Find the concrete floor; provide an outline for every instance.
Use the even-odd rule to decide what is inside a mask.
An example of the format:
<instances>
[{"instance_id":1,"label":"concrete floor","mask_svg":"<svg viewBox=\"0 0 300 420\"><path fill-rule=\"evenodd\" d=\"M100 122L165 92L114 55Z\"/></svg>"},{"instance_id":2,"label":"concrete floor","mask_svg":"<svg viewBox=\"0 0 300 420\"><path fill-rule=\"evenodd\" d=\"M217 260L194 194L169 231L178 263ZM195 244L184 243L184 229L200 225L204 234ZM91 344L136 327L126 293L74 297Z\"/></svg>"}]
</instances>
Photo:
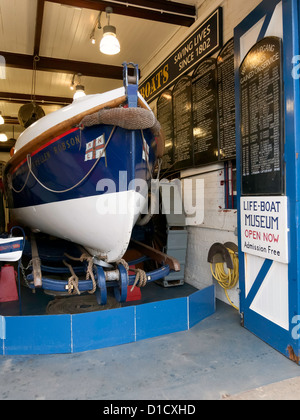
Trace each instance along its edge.
<instances>
[{"instance_id":1,"label":"concrete floor","mask_svg":"<svg viewBox=\"0 0 300 420\"><path fill-rule=\"evenodd\" d=\"M286 400L300 400L300 377L297 377L289 379L254 389L249 391L243 392L233 396L229 396L223 399L230 400Z\"/></svg>"},{"instance_id":2,"label":"concrete floor","mask_svg":"<svg viewBox=\"0 0 300 420\"><path fill-rule=\"evenodd\" d=\"M23 400L131 400L177 400L191 401L229 399L260 399L262 395L266 395L266 399L277 399L279 388L285 396L291 396L291 385L297 390L297 383L286 381L292 378L300 379L300 367L283 356L242 327L238 313L227 304L217 301L216 313L195 326L191 330L110 348L76 354L29 356L0 356L0 400ZM274 393L265 393L257 389L271 384L277 387ZM300 399L299 392L293 392L294 398ZM250 390L255 390L248 394L242 394Z\"/></svg>"}]
</instances>

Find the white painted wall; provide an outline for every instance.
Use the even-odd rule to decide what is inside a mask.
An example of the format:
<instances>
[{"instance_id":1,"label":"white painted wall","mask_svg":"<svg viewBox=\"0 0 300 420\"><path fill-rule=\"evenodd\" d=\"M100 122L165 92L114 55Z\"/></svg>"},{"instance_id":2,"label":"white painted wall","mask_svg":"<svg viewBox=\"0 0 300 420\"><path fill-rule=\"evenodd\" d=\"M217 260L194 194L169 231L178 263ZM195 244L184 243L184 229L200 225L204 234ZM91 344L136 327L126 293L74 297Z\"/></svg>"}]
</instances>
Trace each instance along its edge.
<instances>
[{"instance_id":1,"label":"white painted wall","mask_svg":"<svg viewBox=\"0 0 300 420\"><path fill-rule=\"evenodd\" d=\"M184 171L181 173L181 177L199 178L204 180L204 192L205 196L204 215L204 220L203 224L193 227L188 227L188 248L185 273L185 281L190 284L200 289L212 284L213 280L207 260L208 251L213 243L218 242L224 243L230 241L237 244L237 214L236 210L224 210L224 186L221 184L224 179L224 168L223 164L215 164L200 168ZM262 0L205 0L198 3L198 18L196 23L190 28L180 28L172 38L166 41L164 47L149 58L149 62L141 70L143 77L147 77L187 36L219 6L223 7L223 40L224 44L233 37L234 29ZM238 286L234 289L228 292L233 303L237 306L239 305ZM222 287L217 286L217 297L228 304L228 302ZM154 111L156 105L153 101L150 105Z\"/></svg>"}]
</instances>

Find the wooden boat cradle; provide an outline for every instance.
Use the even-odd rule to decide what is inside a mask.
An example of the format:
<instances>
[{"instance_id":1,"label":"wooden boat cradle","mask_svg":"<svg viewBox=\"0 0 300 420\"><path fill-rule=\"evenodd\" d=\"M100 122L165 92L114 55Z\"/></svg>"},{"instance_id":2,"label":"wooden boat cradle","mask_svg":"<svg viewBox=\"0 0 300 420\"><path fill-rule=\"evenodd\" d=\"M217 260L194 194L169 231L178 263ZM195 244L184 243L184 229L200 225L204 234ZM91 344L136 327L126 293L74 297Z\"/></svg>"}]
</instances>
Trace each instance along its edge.
<instances>
[{"instance_id":1,"label":"wooden boat cradle","mask_svg":"<svg viewBox=\"0 0 300 420\"><path fill-rule=\"evenodd\" d=\"M180 271L180 265L178 260L158 250L132 239L132 246L143 256L131 262L127 262L123 259L116 262L114 267L110 269L105 269L100 265L95 263L95 259L84 251L80 257L75 257L65 253L65 257L71 261L79 261L84 264L80 267L73 268L71 263L64 261L65 269L55 267L49 265L41 264L41 272L60 274L67 274L69 269L71 276L65 280L58 280L42 275L41 282L36 283L36 270L33 266L32 272L26 277L23 272L25 283L30 289L41 288L50 291L72 295L79 295L86 292L90 294L95 293L99 305L106 305L108 296L107 291L107 287L113 287L115 297L118 302L122 302L126 301L128 291L126 286L132 286L131 291L135 287L143 287L149 282L158 280L168 275L172 271ZM146 272L139 268L130 268L129 266L140 263L150 259L155 261L162 266L150 272ZM79 280L79 274L86 274L85 280ZM129 274L130 271L135 274Z\"/></svg>"}]
</instances>

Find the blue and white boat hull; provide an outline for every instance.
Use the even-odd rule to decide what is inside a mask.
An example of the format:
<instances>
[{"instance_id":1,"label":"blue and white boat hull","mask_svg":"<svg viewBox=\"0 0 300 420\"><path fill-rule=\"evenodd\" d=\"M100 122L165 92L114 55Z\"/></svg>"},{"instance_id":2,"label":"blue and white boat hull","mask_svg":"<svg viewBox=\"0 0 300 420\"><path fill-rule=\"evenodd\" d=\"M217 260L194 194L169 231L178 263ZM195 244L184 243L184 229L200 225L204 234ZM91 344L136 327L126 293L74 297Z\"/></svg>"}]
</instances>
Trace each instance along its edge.
<instances>
[{"instance_id":1,"label":"blue and white boat hull","mask_svg":"<svg viewBox=\"0 0 300 420\"><path fill-rule=\"evenodd\" d=\"M19 224L30 227L34 231L39 231L80 244L92 254L110 262L119 260L124 254L128 246L133 228L138 218L148 201L148 189L157 156L157 140L150 129L138 130L130 130L116 126L99 124L83 128L76 126L54 136L49 136L41 141L31 141L32 136L43 137L43 133L47 128L49 120L46 116L28 128L16 143L17 152L7 166L5 175L6 188L13 219ZM82 110L79 102L57 111L58 117L50 113L52 121L63 121L62 113L69 116L72 111L75 116ZM100 95L91 95L94 108L95 97ZM87 109L88 97L83 101ZM31 136L27 133L31 128L34 132Z\"/></svg>"},{"instance_id":2,"label":"blue and white boat hull","mask_svg":"<svg viewBox=\"0 0 300 420\"><path fill-rule=\"evenodd\" d=\"M17 261L21 258L23 251L24 238L22 237L13 237L9 238L0 238L0 261L7 262L13 262Z\"/></svg>"}]
</instances>

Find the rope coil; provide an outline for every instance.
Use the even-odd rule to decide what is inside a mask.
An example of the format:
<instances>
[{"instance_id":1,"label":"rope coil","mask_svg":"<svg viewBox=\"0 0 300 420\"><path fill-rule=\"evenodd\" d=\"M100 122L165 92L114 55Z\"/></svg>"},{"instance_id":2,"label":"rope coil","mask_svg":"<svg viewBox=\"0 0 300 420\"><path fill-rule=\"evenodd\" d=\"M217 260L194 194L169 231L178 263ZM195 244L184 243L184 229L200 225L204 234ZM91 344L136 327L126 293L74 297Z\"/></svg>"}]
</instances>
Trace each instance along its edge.
<instances>
[{"instance_id":1,"label":"rope coil","mask_svg":"<svg viewBox=\"0 0 300 420\"><path fill-rule=\"evenodd\" d=\"M88 261L88 266L86 272L86 280L91 279L93 284L93 288L87 292L92 295L96 290L97 285L93 271L93 257L83 253L80 257L73 257L66 253L64 255L68 258L75 261ZM147 276L145 271L139 268L135 269L130 268L128 264L124 259L121 259L116 262L117 265L122 263L128 274L128 271L132 271L136 273L135 280L131 289L132 292L135 287L144 287L147 283ZM74 273L73 267L64 260L63 261L64 265L70 269L71 275L68 280L68 293L72 295L74 290L78 296L80 295L79 284L79 279L75 272Z\"/></svg>"},{"instance_id":2,"label":"rope coil","mask_svg":"<svg viewBox=\"0 0 300 420\"><path fill-rule=\"evenodd\" d=\"M239 308L233 304L228 294L228 290L233 289L237 284L239 280L239 263L238 258L235 252L227 247L227 249L232 259L233 265L233 269L228 269L227 267L227 272L225 271L225 267L223 262L217 263L210 263L211 273L218 283L224 290L227 298L230 304L237 310L239 310ZM215 270L213 270L213 265L215 265Z\"/></svg>"},{"instance_id":3,"label":"rope coil","mask_svg":"<svg viewBox=\"0 0 300 420\"><path fill-rule=\"evenodd\" d=\"M76 261L78 261L83 262L87 260L88 264L86 272L86 280L92 279L93 288L87 292L92 295L96 290L96 282L93 271L93 257L89 255L84 253L79 257L75 257L68 255L70 254L65 253L64 255L70 259ZM71 265L69 264L64 260L63 262L69 269L72 275L68 280L68 293L72 295L74 288L78 295L80 295L79 286L78 288L79 279L77 275L75 273Z\"/></svg>"},{"instance_id":4,"label":"rope coil","mask_svg":"<svg viewBox=\"0 0 300 420\"><path fill-rule=\"evenodd\" d=\"M135 272L136 275L135 280L131 289L129 290L132 292L136 286L140 288L145 286L147 283L147 276L145 271L139 268L135 269L129 267L128 263L123 259L121 259L117 261L117 264L122 264L125 268L128 274L128 271L132 271Z\"/></svg>"}]
</instances>

